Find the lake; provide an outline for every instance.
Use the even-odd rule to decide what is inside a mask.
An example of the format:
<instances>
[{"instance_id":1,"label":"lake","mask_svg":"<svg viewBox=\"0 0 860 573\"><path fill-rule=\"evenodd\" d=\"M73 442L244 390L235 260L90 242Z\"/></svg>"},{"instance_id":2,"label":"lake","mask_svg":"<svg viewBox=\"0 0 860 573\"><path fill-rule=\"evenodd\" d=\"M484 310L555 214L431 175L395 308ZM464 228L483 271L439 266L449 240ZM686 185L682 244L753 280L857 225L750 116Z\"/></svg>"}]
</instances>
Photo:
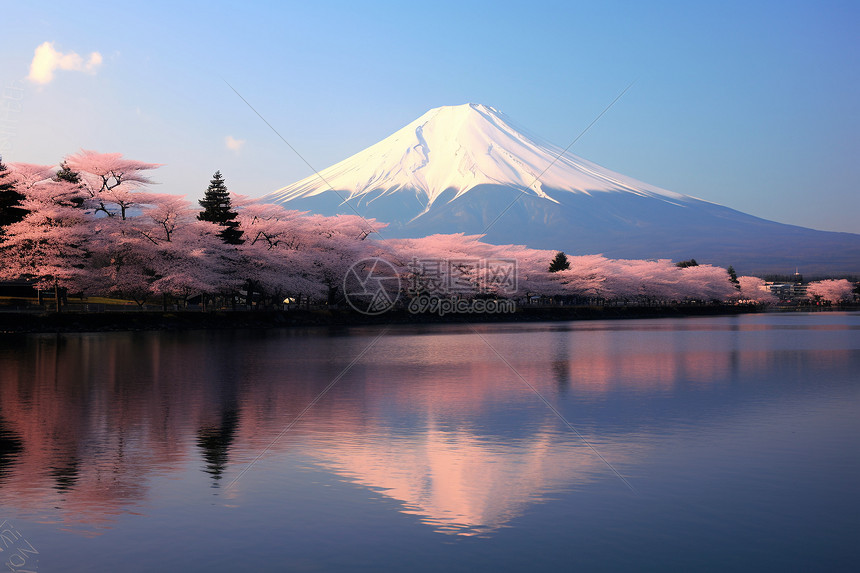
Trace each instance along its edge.
<instances>
[{"instance_id":1,"label":"lake","mask_svg":"<svg viewBox=\"0 0 860 573\"><path fill-rule=\"evenodd\" d=\"M41 335L4 335L0 343L0 570L77 571L614 571L637 570L734 571L854 571L860 555L860 313L765 314L694 318L538 323Z\"/></svg>"}]
</instances>

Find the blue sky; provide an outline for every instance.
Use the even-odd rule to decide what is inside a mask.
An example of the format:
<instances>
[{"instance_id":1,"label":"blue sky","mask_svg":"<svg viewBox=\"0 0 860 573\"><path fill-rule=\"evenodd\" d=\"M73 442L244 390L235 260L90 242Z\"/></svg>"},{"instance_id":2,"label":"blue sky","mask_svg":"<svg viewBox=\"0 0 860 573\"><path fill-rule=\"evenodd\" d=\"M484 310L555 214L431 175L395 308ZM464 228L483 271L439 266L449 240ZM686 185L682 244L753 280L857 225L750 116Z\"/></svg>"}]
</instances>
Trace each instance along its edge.
<instances>
[{"instance_id":1,"label":"blue sky","mask_svg":"<svg viewBox=\"0 0 860 573\"><path fill-rule=\"evenodd\" d=\"M262 195L311 174L307 166L223 83L228 80L316 169L322 169L378 141L433 107L471 102L495 106L530 131L564 147L633 80L635 86L570 150L578 155L640 180L777 221L829 230L860 232L860 108L860 2L775 2L769 3L545 2L375 2L365 7L353 2L254 3L243 7L231 2L49 2L5 4L0 39L0 86L20 99L20 110L0 116L0 148L6 161L53 163L80 148L123 153L126 157L164 164L154 175L160 191L200 198L214 170L221 169L231 190L251 196ZM43 84L28 78L37 47L50 41L56 59L78 53ZM227 137L243 143L227 146Z\"/></svg>"}]
</instances>

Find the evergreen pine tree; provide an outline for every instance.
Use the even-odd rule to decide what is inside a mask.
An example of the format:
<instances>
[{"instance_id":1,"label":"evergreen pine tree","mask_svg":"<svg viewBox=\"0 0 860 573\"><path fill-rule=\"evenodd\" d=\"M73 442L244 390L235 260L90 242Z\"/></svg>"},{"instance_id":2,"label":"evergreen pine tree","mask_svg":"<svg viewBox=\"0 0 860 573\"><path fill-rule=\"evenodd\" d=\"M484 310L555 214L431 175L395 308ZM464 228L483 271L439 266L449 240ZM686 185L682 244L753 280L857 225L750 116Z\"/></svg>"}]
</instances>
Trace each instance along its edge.
<instances>
[{"instance_id":1,"label":"evergreen pine tree","mask_svg":"<svg viewBox=\"0 0 860 573\"><path fill-rule=\"evenodd\" d=\"M66 182L77 185L80 185L80 174L72 170L68 165L66 161L64 161L60 164L60 168L56 173L53 180L60 182ZM80 207L84 204L84 199L80 198L71 199L75 206Z\"/></svg>"},{"instance_id":2,"label":"evergreen pine tree","mask_svg":"<svg viewBox=\"0 0 860 573\"><path fill-rule=\"evenodd\" d=\"M740 284L735 270L731 264L727 269L727 272L731 281L737 289L740 289Z\"/></svg>"},{"instance_id":3,"label":"evergreen pine tree","mask_svg":"<svg viewBox=\"0 0 860 573\"><path fill-rule=\"evenodd\" d=\"M71 183L76 184L80 183L80 174L72 170L68 165L66 161L63 161L60 166L60 168L57 172L55 176L55 181L63 181Z\"/></svg>"},{"instance_id":4,"label":"evergreen pine tree","mask_svg":"<svg viewBox=\"0 0 860 573\"><path fill-rule=\"evenodd\" d=\"M566 270L570 268L570 264L564 252L558 252L554 259L552 261L549 266L549 272L557 272L562 270Z\"/></svg>"},{"instance_id":5,"label":"evergreen pine tree","mask_svg":"<svg viewBox=\"0 0 860 573\"><path fill-rule=\"evenodd\" d=\"M680 268L685 268L699 266L698 262L693 258L689 260L683 261L676 263L676 266Z\"/></svg>"},{"instance_id":6,"label":"evergreen pine tree","mask_svg":"<svg viewBox=\"0 0 860 573\"><path fill-rule=\"evenodd\" d=\"M9 172L7 168L2 162L2 158L0 158L0 234L4 227L22 220L26 216L27 211L20 207L20 202L24 197L16 191L14 185L11 181Z\"/></svg>"},{"instance_id":7,"label":"evergreen pine tree","mask_svg":"<svg viewBox=\"0 0 860 573\"><path fill-rule=\"evenodd\" d=\"M236 220L237 213L231 210L232 205L229 193L220 171L216 171L205 193L204 198L198 201L203 210L198 215L198 220L216 223L225 228L218 234L225 243L236 245L243 243L242 236L243 232L237 228L239 224Z\"/></svg>"}]
</instances>

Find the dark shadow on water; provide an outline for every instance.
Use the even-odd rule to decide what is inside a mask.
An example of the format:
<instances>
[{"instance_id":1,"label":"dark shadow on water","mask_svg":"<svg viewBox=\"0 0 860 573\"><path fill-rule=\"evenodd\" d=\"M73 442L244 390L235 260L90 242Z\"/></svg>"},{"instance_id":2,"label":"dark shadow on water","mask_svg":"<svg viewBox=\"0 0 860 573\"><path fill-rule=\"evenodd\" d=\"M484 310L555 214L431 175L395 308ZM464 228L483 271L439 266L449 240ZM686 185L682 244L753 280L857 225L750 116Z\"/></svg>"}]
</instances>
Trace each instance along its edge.
<instances>
[{"instance_id":1,"label":"dark shadow on water","mask_svg":"<svg viewBox=\"0 0 860 573\"><path fill-rule=\"evenodd\" d=\"M55 481L55 489L60 492L70 491L75 486L79 478L79 460L76 458L70 458L62 465L56 465L51 467L49 472Z\"/></svg>"},{"instance_id":2,"label":"dark shadow on water","mask_svg":"<svg viewBox=\"0 0 860 573\"><path fill-rule=\"evenodd\" d=\"M13 432L7 429L2 418L0 418L0 484L10 472L11 468L14 464L17 456L23 451L23 440Z\"/></svg>"},{"instance_id":3,"label":"dark shadow on water","mask_svg":"<svg viewBox=\"0 0 860 573\"><path fill-rule=\"evenodd\" d=\"M200 428L197 433L197 445L201 450L206 466L204 471L212 476L213 482L212 487L218 487L218 483L222 478L225 468L228 464L230 450L235 438L235 433L239 423L239 411L234 408L229 408L222 411L220 422L217 426Z\"/></svg>"}]
</instances>

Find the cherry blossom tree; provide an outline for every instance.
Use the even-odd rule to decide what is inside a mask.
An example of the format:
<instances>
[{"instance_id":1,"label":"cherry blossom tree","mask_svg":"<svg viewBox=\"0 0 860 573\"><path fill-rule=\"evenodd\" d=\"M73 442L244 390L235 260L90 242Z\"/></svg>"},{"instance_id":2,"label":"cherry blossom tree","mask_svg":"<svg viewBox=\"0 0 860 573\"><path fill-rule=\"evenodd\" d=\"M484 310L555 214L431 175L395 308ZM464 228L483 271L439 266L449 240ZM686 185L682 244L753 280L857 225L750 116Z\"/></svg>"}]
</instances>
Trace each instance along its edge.
<instances>
[{"instance_id":1,"label":"cherry blossom tree","mask_svg":"<svg viewBox=\"0 0 860 573\"><path fill-rule=\"evenodd\" d=\"M167 233L167 241L175 220L166 219L163 226L140 215L144 210L158 207L164 210L178 209L178 198L148 193L145 189L151 182L145 172L159 165L124 158L118 153L98 153L87 149L64 158L63 169L75 174L76 186L83 192L84 200L81 206L90 216L92 255L87 291L131 298L141 307L151 295L156 294L152 286L160 277L158 270L158 242L153 238L158 232Z\"/></svg>"},{"instance_id":2,"label":"cherry blossom tree","mask_svg":"<svg viewBox=\"0 0 860 573\"><path fill-rule=\"evenodd\" d=\"M224 243L221 239L222 228L216 224L198 220L188 201L183 197L150 194L140 216L129 219L129 229L122 234L134 245L134 251L145 254L139 261L145 269L146 280L151 294L161 295L165 306L167 297L176 297L186 303L189 297L199 294L214 294L232 291L238 287L238 282L230 279L230 269L235 259L236 247Z\"/></svg>"},{"instance_id":3,"label":"cherry blossom tree","mask_svg":"<svg viewBox=\"0 0 860 573\"><path fill-rule=\"evenodd\" d=\"M319 215L308 215L304 218L305 244L305 253L312 255L313 278L325 285L327 301L330 305L336 301L339 289L350 266L360 260L372 255L373 243L367 240L373 230L385 227L372 219L366 220L356 215L337 215L329 218Z\"/></svg>"},{"instance_id":4,"label":"cherry blossom tree","mask_svg":"<svg viewBox=\"0 0 860 573\"><path fill-rule=\"evenodd\" d=\"M851 300L852 296L853 286L851 282L845 279L837 280L826 280L811 282L809 283L807 291L808 296L835 304Z\"/></svg>"},{"instance_id":5,"label":"cherry blossom tree","mask_svg":"<svg viewBox=\"0 0 860 573\"><path fill-rule=\"evenodd\" d=\"M435 235L419 239L385 240L396 261L419 261L403 275L420 288L428 289L440 281L448 285L452 279L472 288L458 290L458 295L492 291L492 285L484 285L476 264L481 260L510 259L516 261L519 296L540 295L545 296L566 295L589 301L608 300L639 304L661 304L690 301L724 301L738 295L725 269L708 265L678 266L668 260L630 260L608 259L601 255L567 256L570 268L551 272L545 262L556 256L556 252L511 245L496 246L481 242L477 236L455 235ZM427 261L441 262L441 266L429 265Z\"/></svg>"},{"instance_id":6,"label":"cherry blossom tree","mask_svg":"<svg viewBox=\"0 0 860 573\"><path fill-rule=\"evenodd\" d=\"M731 280L725 268L701 264L694 267L688 267L680 270L683 279L680 284L683 289L681 293L685 300L695 300L719 302L730 300L737 294L737 290Z\"/></svg>"},{"instance_id":7,"label":"cherry blossom tree","mask_svg":"<svg viewBox=\"0 0 860 573\"><path fill-rule=\"evenodd\" d=\"M234 201L238 214L239 229L244 233L245 242L240 249L243 260L244 280L249 296L253 289L281 300L286 296L332 300L351 264L377 251L379 245L367 240L369 225L382 226L373 221L368 222L358 216L344 216L326 217L289 210L277 205L264 204L238 196Z\"/></svg>"},{"instance_id":8,"label":"cherry blossom tree","mask_svg":"<svg viewBox=\"0 0 860 573\"><path fill-rule=\"evenodd\" d=\"M123 158L120 153L100 153L89 150L83 150L78 153L68 156L64 161L65 167L79 175L81 187L89 194L87 206L110 217L117 216L124 220L128 217L130 209L141 204L142 195L135 193L152 182L144 172L157 168L159 164L148 163Z\"/></svg>"},{"instance_id":9,"label":"cherry blossom tree","mask_svg":"<svg viewBox=\"0 0 860 573\"><path fill-rule=\"evenodd\" d=\"M608 273L606 267L607 259L601 255L589 255L587 256L576 256L568 257L571 268L559 271L555 275L564 293L581 298L592 299L609 298L611 294L608 289L607 278Z\"/></svg>"},{"instance_id":10,"label":"cherry blossom tree","mask_svg":"<svg viewBox=\"0 0 860 573\"><path fill-rule=\"evenodd\" d=\"M740 301L750 301L757 304L775 304L779 299L771 292L765 288L766 284L764 280L757 277L747 276L741 276L736 279L739 286L739 292L738 297Z\"/></svg>"},{"instance_id":11,"label":"cherry blossom tree","mask_svg":"<svg viewBox=\"0 0 860 573\"><path fill-rule=\"evenodd\" d=\"M58 181L53 178L55 170L50 166L26 164L13 164L10 169L16 189L23 197L19 203L26 213L23 219L6 227L4 237L0 249L3 255L4 264L0 270L0 276L7 279L24 278L31 280L36 288L44 289L53 288L56 301L56 310L60 310L60 290L64 288L74 289L82 283L91 253L89 241L89 227L90 217L79 206L82 200L82 190L77 186L66 181Z\"/></svg>"},{"instance_id":12,"label":"cherry blossom tree","mask_svg":"<svg viewBox=\"0 0 860 573\"><path fill-rule=\"evenodd\" d=\"M322 286L311 279L312 265L302 252L305 239L303 228L302 213L285 209L281 206L261 204L243 197L237 197L233 202L238 214L239 229L243 231L245 242L240 249L241 264L237 269L237 279L241 279L246 288L249 302L254 288L271 293L275 297L298 296L322 296Z\"/></svg>"}]
</instances>

